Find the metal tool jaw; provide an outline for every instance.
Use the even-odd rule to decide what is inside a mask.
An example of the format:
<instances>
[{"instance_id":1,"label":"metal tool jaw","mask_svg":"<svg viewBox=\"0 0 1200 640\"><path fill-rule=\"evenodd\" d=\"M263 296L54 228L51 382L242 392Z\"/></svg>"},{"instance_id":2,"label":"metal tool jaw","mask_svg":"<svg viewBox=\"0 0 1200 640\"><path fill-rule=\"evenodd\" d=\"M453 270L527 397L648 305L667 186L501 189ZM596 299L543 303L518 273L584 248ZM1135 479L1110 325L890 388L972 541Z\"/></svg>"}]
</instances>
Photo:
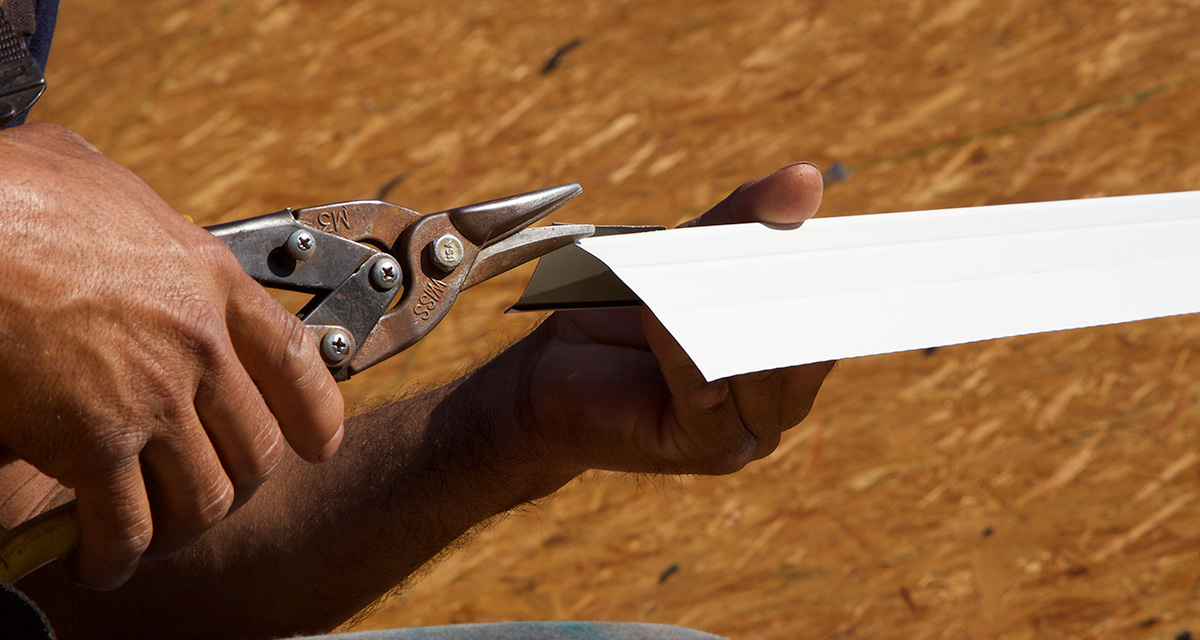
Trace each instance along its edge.
<instances>
[{"instance_id":1,"label":"metal tool jaw","mask_svg":"<svg viewBox=\"0 0 1200 640\"><path fill-rule=\"evenodd\" d=\"M525 229L582 192L574 183L426 215L383 201L352 201L295 210L289 209L245 220L212 226L207 229L228 245L247 273L265 286L314 294L312 300L298 315L309 326L334 377L341 381L402 351L428 334L443 318L463 290L578 239L592 235L592 225L562 225Z\"/></svg>"}]
</instances>

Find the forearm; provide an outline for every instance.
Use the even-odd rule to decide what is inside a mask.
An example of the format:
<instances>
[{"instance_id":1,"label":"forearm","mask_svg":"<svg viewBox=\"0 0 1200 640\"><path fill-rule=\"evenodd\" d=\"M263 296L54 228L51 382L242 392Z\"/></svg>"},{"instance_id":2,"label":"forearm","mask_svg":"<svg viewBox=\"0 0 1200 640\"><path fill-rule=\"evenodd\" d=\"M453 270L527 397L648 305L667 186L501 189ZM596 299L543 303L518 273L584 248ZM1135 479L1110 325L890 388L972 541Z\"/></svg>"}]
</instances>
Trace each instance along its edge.
<instances>
[{"instance_id":1,"label":"forearm","mask_svg":"<svg viewBox=\"0 0 1200 640\"><path fill-rule=\"evenodd\" d=\"M49 567L20 585L43 606L63 638L144 635L154 637L262 637L330 629L394 587L468 531L497 514L554 491L571 478L546 466L512 434L517 423L516 384L522 379L522 344L482 369L450 385L373 411L349 422L342 452L326 463L316 466L289 459L247 504L185 552L167 560L145 562L126 587L104 594L67 586L63 567Z\"/></svg>"}]
</instances>

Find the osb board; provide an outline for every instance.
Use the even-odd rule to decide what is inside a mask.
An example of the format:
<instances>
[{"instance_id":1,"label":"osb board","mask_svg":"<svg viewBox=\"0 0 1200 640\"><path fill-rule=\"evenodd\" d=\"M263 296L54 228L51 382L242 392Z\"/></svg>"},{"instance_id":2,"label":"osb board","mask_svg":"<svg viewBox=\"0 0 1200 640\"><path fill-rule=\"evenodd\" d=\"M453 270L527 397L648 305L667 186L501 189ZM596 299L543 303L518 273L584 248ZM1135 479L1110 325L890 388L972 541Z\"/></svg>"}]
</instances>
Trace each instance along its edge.
<instances>
[{"instance_id":1,"label":"osb board","mask_svg":"<svg viewBox=\"0 0 1200 640\"><path fill-rule=\"evenodd\" d=\"M579 0L575 2L187 0L130 3L65 0L50 70L51 87L36 117L66 123L142 176L180 210L205 224L295 206L378 195L424 212L563 182L581 181L586 193L558 216L575 222L671 224L699 213L741 182L797 159L844 163L852 174L827 190L822 216L1200 188L1200 1L1184 0L1130 3L1090 0L641 1ZM1200 317L1185 317L849 361L833 373L809 421L786 436L775 456L723 478L645 479L603 473L573 484L550 501L495 525L366 620L360 628L515 619L607 619L686 624L737 638L1170 637L1200 626L1200 454L1194 434L1200 413ZM452 376L525 331L537 318L500 315L524 283L526 269L468 293L431 339L343 387L352 402ZM550 74L541 71L556 50L579 38Z\"/></svg>"}]
</instances>

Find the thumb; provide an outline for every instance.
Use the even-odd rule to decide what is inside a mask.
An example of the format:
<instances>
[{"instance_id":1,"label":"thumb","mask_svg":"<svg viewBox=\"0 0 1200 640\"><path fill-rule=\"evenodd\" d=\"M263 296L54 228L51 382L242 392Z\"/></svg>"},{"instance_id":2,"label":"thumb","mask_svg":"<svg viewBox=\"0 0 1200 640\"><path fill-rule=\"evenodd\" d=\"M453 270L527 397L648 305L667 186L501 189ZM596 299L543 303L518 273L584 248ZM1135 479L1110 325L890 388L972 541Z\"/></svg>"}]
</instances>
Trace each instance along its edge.
<instances>
[{"instance_id":1,"label":"thumb","mask_svg":"<svg viewBox=\"0 0 1200 640\"><path fill-rule=\"evenodd\" d=\"M765 177L743 184L726 198L700 217L683 223L680 227L757 222L785 228L794 228L815 214L821 202L823 187L821 175L817 166L806 161L786 166Z\"/></svg>"}]
</instances>

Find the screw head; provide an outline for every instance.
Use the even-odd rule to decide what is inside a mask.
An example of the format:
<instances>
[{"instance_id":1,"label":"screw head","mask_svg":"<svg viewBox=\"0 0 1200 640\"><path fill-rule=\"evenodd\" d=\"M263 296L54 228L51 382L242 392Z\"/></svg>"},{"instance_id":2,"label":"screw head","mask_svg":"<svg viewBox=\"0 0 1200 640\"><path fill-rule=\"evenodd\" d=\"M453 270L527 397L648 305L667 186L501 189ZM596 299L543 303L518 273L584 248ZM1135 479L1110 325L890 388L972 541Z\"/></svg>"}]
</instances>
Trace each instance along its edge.
<instances>
[{"instance_id":1,"label":"screw head","mask_svg":"<svg viewBox=\"0 0 1200 640\"><path fill-rule=\"evenodd\" d=\"M339 329L332 329L325 334L321 340L320 349L321 354L328 364L332 365L336 365L340 364L349 358L353 350L352 338L345 332Z\"/></svg>"},{"instance_id":2,"label":"screw head","mask_svg":"<svg viewBox=\"0 0 1200 640\"><path fill-rule=\"evenodd\" d=\"M298 261L308 260L314 254L316 246L316 240L314 235L310 231L303 229L298 229L291 234L284 245L289 256Z\"/></svg>"},{"instance_id":3,"label":"screw head","mask_svg":"<svg viewBox=\"0 0 1200 640\"><path fill-rule=\"evenodd\" d=\"M464 260L464 249L460 240L452 234L447 233L436 240L430 245L431 259L438 265L447 271L451 271Z\"/></svg>"},{"instance_id":4,"label":"screw head","mask_svg":"<svg viewBox=\"0 0 1200 640\"><path fill-rule=\"evenodd\" d=\"M391 257L386 256L380 258L372 265L370 273L370 282L377 290L384 291L394 289L400 281L401 272L399 263Z\"/></svg>"}]
</instances>

